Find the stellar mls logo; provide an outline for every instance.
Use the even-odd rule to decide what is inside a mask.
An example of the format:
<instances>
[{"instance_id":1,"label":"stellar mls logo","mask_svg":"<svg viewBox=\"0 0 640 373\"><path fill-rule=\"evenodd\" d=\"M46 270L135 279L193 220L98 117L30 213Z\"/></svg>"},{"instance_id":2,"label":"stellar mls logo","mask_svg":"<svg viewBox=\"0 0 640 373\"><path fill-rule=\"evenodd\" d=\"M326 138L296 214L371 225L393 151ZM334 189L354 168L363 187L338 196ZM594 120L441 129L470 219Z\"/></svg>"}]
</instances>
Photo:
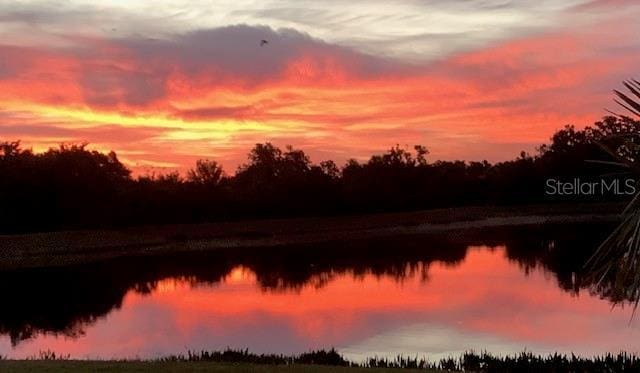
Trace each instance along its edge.
<instances>
[{"instance_id":1,"label":"stellar mls logo","mask_svg":"<svg viewBox=\"0 0 640 373\"><path fill-rule=\"evenodd\" d=\"M545 194L550 195L583 196L606 195L606 194L615 195L634 195L636 192L636 181L631 178L622 180L618 179L607 180L603 179L588 182L582 181L577 177L570 181L564 181L557 179L547 179L545 185Z\"/></svg>"}]
</instances>

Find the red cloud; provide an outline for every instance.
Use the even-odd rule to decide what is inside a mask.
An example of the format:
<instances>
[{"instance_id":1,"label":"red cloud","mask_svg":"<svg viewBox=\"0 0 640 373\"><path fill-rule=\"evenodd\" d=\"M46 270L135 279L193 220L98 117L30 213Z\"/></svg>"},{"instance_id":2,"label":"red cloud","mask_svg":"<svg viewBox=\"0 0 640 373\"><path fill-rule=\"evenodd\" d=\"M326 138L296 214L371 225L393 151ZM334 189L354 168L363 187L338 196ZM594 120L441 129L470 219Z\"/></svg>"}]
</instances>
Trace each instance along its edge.
<instances>
[{"instance_id":1,"label":"red cloud","mask_svg":"<svg viewBox=\"0 0 640 373\"><path fill-rule=\"evenodd\" d=\"M616 26L619 38L586 30L564 30L508 42L423 65L375 57L325 43L291 30L278 31L242 26L196 32L165 40L122 39L118 40L73 39L73 46L65 49L0 47L0 53L6 57L0 67L0 108L24 119L22 134L12 122L12 137L37 141L38 136L29 126L32 121L50 123L54 127L77 128L77 137L66 131L69 139L84 138L88 141L129 151L131 162L177 163L181 167L199 157L221 158L232 171L253 142L272 141L282 146L286 142L305 148L314 156L342 160L376 153L394 144L427 144L434 157L495 160L511 158L522 149L530 151L565 123L587 124L599 118L610 103L610 90L635 71L635 63L640 56L640 46L625 38L634 28L621 20ZM107 143L101 135L82 129L107 125L122 126L122 139L111 135ZM126 131L139 127L154 128L153 134L131 145ZM259 40L267 38L270 44L260 48Z\"/></svg>"}]
</instances>

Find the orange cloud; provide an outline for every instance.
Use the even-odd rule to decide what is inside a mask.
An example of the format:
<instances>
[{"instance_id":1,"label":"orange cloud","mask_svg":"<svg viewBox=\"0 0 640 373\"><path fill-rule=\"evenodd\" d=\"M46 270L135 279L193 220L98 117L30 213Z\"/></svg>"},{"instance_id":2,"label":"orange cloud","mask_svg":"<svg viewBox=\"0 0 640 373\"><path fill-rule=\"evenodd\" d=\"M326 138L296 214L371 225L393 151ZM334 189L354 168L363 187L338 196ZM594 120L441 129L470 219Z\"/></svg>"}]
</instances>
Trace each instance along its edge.
<instances>
[{"instance_id":1,"label":"orange cloud","mask_svg":"<svg viewBox=\"0 0 640 373\"><path fill-rule=\"evenodd\" d=\"M633 72L640 53L640 47L621 36L614 38L586 30L566 29L508 42L423 65L371 56L309 38L302 34L241 26L189 33L168 40L102 39L73 39L73 48L0 47L2 54L10 57L0 67L0 116L11 119L0 124L0 137L24 140L25 145L39 148L62 141L87 141L97 148L121 151L130 167L165 164L184 169L200 157L218 158L231 173L254 143L268 141L281 145L289 143L308 151L315 160L330 158L342 161L351 156L364 157L395 144L426 144L435 158L497 161L512 158L522 150L531 151L567 122L585 126L599 118L610 103L610 91ZM267 47L256 46L253 40L266 32L271 42ZM626 20L616 20L622 36L633 32ZM111 128L108 136L100 129Z\"/></svg>"}]
</instances>

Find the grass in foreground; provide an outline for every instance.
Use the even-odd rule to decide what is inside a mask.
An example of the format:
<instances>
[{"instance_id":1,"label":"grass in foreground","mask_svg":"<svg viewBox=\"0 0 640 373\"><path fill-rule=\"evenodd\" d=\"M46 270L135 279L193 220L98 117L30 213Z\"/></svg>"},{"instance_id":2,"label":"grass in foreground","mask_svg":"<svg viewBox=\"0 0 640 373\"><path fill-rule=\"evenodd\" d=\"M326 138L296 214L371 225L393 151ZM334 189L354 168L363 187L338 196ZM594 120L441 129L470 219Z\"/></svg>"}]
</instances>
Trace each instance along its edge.
<instances>
[{"instance_id":1,"label":"grass in foreground","mask_svg":"<svg viewBox=\"0 0 640 373\"><path fill-rule=\"evenodd\" d=\"M71 360L63 361L26 360L20 361L7 360L0 362L0 371L5 372L133 372L231 372L242 373L246 372L265 373L280 372L297 373L327 373L331 372L358 373L379 373L394 372L398 370L394 368L373 368L330 366L297 364L289 365L272 365L241 363L195 362L180 362L176 361L168 362L150 362L138 361L124 362L96 361L75 361ZM417 372L425 372L425 370L413 370ZM404 372L412 370L401 370Z\"/></svg>"},{"instance_id":2,"label":"grass in foreground","mask_svg":"<svg viewBox=\"0 0 640 373\"><path fill-rule=\"evenodd\" d=\"M253 354L245 350L205 351L197 353L190 352L186 355L176 355L149 361L79 361L47 351L41 352L39 357L21 361L11 360L0 360L0 371L5 372L75 372L79 371L104 372L197 372L205 371L256 372L268 373L273 372L335 372L356 373L363 372L378 373L402 370L412 372L450 372L454 371L475 372L526 372L530 373L541 372L569 373L582 372L640 372L640 356L625 353L613 354L590 358L557 354L543 356L525 352L511 356L496 356L486 353L467 352L456 358L445 358L436 363L424 359L399 356L394 359L371 358L359 364L344 359L335 349L316 351L290 356L270 354Z\"/></svg>"}]
</instances>

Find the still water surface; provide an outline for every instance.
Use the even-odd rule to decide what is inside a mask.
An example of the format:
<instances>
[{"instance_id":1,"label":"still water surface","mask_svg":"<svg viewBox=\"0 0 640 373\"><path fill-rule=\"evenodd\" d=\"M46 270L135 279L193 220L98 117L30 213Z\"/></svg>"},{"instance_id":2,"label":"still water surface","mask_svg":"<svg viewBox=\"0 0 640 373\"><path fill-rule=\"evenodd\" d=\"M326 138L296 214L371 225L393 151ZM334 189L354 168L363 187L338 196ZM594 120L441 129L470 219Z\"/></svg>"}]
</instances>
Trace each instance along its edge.
<instances>
[{"instance_id":1,"label":"still water surface","mask_svg":"<svg viewBox=\"0 0 640 373\"><path fill-rule=\"evenodd\" d=\"M493 239L477 238L455 243L440 243L439 249L431 253L429 239L419 242L414 239L410 251L397 250L395 255L385 256L365 245L348 259L338 252L296 257L295 251L288 251L263 260L236 258L231 254L173 267L162 264L133 265L125 269L104 264L86 271L6 274L2 281L13 281L7 308L0 312L0 354L12 357L32 356L45 349L81 358L154 357L202 349L247 348L252 352L291 353L334 347L349 358L357 360L370 356L420 355L435 359L473 349L505 354L528 350L541 353L560 351L589 355L621 351L640 352L639 323L631 319L631 308L612 307L606 297L589 291L579 281L580 260L566 260L587 255L577 254L588 239L576 227L543 234L536 232L499 232Z\"/></svg>"}]
</instances>

